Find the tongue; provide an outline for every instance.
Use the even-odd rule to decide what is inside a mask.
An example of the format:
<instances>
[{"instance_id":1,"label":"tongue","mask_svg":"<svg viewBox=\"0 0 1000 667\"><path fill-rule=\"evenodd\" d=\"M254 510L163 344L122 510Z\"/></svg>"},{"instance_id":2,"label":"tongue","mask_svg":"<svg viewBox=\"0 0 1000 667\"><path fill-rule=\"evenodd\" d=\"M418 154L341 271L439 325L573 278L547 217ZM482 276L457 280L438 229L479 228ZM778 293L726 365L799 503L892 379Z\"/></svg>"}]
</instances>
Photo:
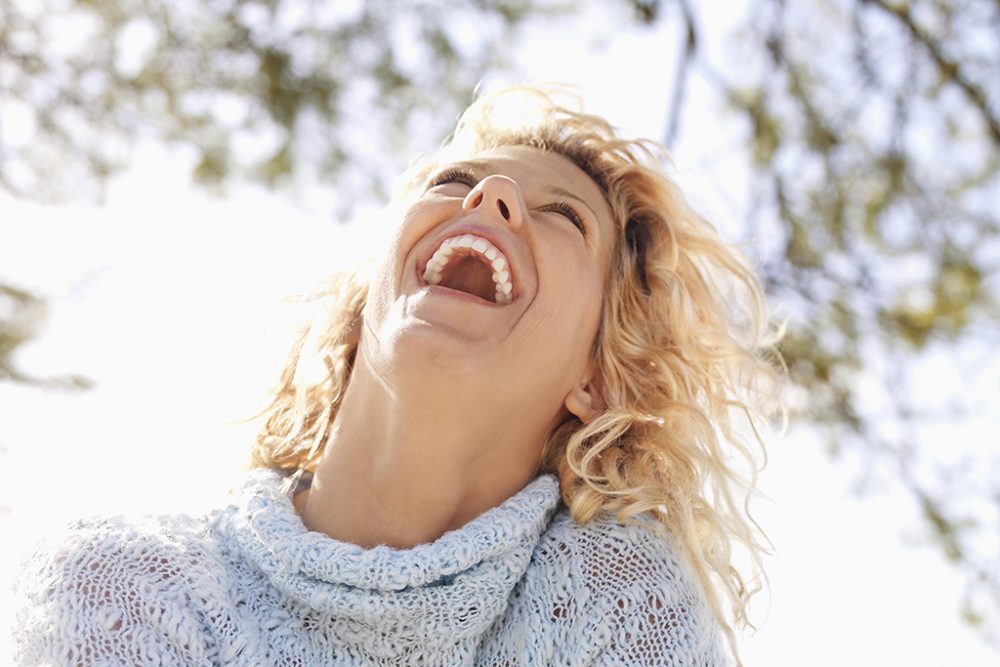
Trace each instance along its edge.
<instances>
[{"instance_id":1,"label":"tongue","mask_svg":"<svg viewBox=\"0 0 1000 667\"><path fill-rule=\"evenodd\" d=\"M468 256L452 259L445 268L440 285L446 287L471 294L490 302L495 302L495 284L492 279L492 268L487 266L483 260L476 256Z\"/></svg>"}]
</instances>

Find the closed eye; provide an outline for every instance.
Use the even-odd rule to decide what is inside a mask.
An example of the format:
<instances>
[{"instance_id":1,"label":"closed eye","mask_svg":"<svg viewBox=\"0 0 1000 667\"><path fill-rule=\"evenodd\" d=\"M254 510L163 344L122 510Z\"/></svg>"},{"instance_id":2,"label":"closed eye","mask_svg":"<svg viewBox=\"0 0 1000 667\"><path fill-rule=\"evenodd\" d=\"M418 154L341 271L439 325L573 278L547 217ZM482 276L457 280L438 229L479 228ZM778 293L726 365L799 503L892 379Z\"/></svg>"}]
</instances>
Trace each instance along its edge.
<instances>
[{"instance_id":1,"label":"closed eye","mask_svg":"<svg viewBox=\"0 0 1000 667\"><path fill-rule=\"evenodd\" d=\"M552 211L562 215L575 225L584 236L586 236L586 228L580 216L574 208L569 204L565 202L559 201L545 206L540 210L547 211Z\"/></svg>"},{"instance_id":2,"label":"closed eye","mask_svg":"<svg viewBox=\"0 0 1000 667\"><path fill-rule=\"evenodd\" d=\"M430 181L428 189L451 183L460 183L472 188L479 182L476 178L470 171L460 168L450 168L436 176Z\"/></svg>"}]
</instances>

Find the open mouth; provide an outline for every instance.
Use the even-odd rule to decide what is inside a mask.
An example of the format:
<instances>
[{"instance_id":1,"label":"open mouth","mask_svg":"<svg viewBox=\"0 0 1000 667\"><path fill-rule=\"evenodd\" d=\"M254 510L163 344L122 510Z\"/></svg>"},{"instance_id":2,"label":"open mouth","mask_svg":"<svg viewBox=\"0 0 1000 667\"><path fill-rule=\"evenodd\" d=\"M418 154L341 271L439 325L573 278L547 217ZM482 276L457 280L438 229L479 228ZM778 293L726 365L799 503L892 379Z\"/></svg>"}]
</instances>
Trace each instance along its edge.
<instances>
[{"instance_id":1,"label":"open mouth","mask_svg":"<svg viewBox=\"0 0 1000 667\"><path fill-rule=\"evenodd\" d=\"M508 262L502 252L486 239L472 234L466 234L445 239L429 260L422 276L428 285L440 286L469 294L489 302L504 305L512 302L513 287Z\"/></svg>"}]
</instances>

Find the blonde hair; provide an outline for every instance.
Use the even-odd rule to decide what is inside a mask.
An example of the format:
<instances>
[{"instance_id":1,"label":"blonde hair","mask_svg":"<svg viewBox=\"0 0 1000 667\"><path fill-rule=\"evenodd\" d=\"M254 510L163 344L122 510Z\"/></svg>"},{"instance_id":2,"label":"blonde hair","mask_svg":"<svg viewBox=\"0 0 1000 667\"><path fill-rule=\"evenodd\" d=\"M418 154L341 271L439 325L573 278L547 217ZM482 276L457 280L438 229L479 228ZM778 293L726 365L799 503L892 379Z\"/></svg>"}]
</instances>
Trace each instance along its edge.
<instances>
[{"instance_id":1,"label":"blonde hair","mask_svg":"<svg viewBox=\"0 0 1000 667\"><path fill-rule=\"evenodd\" d=\"M506 145L524 145L558 153L572 160L603 189L619 230L607 281L602 322L593 348L605 411L586 425L572 418L553 432L542 452L539 471L558 474L563 501L578 524L610 511L620 522L649 511L681 544L736 655L734 625L749 625L746 606L761 584L744 577L733 565L733 547L738 544L749 553L752 570L762 576L760 531L746 507L765 457L759 430L768 415L781 413L776 397L780 366L760 283L741 255L721 240L712 225L694 211L665 173L666 151L651 141L621 139L604 119L557 105L549 91L517 87L482 97L466 110L440 154L415 166L409 175L407 193L439 162ZM357 346L355 327L367 296L367 283L354 274L343 274L319 298L326 313L299 338L284 370L251 457L251 465L291 471L312 469L327 438L350 375ZM738 433L732 416L743 416L758 447L752 449Z\"/></svg>"}]
</instances>

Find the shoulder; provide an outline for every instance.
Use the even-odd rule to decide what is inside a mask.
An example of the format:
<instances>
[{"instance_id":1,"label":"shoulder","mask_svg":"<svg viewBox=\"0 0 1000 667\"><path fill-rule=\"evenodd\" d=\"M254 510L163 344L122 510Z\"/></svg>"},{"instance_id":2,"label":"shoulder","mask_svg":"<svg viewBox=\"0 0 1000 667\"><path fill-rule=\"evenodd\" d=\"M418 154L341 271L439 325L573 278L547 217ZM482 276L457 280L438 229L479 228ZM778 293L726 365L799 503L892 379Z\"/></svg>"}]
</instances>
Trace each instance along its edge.
<instances>
[{"instance_id":1,"label":"shoulder","mask_svg":"<svg viewBox=\"0 0 1000 667\"><path fill-rule=\"evenodd\" d=\"M584 586L592 605L608 604L622 592L641 588L670 601L703 601L704 597L695 575L677 540L648 514L638 515L629 523L620 523L612 516L602 515L585 524L578 524L565 507L561 507L536 548L537 562L572 572Z\"/></svg>"},{"instance_id":2,"label":"shoulder","mask_svg":"<svg viewBox=\"0 0 1000 667\"><path fill-rule=\"evenodd\" d=\"M585 524L577 524L565 507L561 507L539 544L532 562L551 585L567 589L566 599L553 614L553 618L578 614L577 631L588 635L593 659L598 664L673 665L725 665L721 648L719 627L709 608L699 581L677 540L649 514L639 515L626 525L604 514Z\"/></svg>"},{"instance_id":3,"label":"shoulder","mask_svg":"<svg viewBox=\"0 0 1000 667\"><path fill-rule=\"evenodd\" d=\"M146 582L174 583L195 577L205 569L207 556L213 551L206 518L179 515L156 517L93 517L75 521L45 537L25 564L19 579L20 585L30 587L32 583L48 582L47 592L55 585L73 587L82 581L93 584L125 577L137 577Z\"/></svg>"},{"instance_id":4,"label":"shoulder","mask_svg":"<svg viewBox=\"0 0 1000 667\"><path fill-rule=\"evenodd\" d=\"M23 565L15 588L16 611L14 637L20 664L98 664L103 662L145 664L149 657L186 664L201 664L204 650L199 612L206 596L212 595L213 575L220 571L212 566L218 559L208 534L207 519L183 516L148 518L101 517L77 521L44 539Z\"/></svg>"}]
</instances>

